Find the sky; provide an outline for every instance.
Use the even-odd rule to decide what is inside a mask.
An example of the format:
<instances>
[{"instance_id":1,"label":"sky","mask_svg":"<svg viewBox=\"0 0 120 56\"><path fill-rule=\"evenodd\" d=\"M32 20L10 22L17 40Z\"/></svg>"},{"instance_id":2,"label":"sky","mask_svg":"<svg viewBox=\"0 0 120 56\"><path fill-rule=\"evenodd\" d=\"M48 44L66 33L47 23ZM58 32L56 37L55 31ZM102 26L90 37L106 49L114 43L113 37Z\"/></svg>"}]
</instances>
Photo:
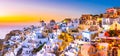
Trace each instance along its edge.
<instances>
[{"instance_id":1,"label":"sky","mask_svg":"<svg viewBox=\"0 0 120 56\"><path fill-rule=\"evenodd\" d=\"M108 7L109 8L116 6L120 6L120 0L0 0L0 38L4 38L5 36L5 34L14 29L20 29L24 27L25 26L27 26L33 24L35 25L35 22L38 26L37 22L41 21L39 20L44 20L48 22L50 21L48 20L55 19L56 21L60 21L64 19L65 18L81 18L79 17L83 14L98 14L105 13L105 11Z\"/></svg>"},{"instance_id":2,"label":"sky","mask_svg":"<svg viewBox=\"0 0 120 56\"><path fill-rule=\"evenodd\" d=\"M37 22L41 20L50 21L48 20L55 19L57 21L59 21L65 18L78 18L83 14L96 14L105 13L105 11L108 7L109 8L116 6L116 7L119 6L120 6L120 0L0 0L0 24L18 23L26 23Z\"/></svg>"}]
</instances>

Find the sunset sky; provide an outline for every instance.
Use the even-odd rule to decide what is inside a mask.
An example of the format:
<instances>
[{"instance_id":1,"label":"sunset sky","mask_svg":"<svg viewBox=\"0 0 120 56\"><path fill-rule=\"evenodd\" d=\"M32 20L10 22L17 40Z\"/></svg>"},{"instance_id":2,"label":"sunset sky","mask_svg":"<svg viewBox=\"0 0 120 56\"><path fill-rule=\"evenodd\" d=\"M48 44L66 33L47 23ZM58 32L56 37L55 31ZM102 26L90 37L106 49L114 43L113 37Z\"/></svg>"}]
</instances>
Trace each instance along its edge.
<instances>
[{"instance_id":1,"label":"sunset sky","mask_svg":"<svg viewBox=\"0 0 120 56\"><path fill-rule=\"evenodd\" d=\"M116 6L120 6L120 0L0 0L0 23L2 24L17 23L26 23L37 22L42 19L43 20L49 21L50 19L54 19L58 21L63 19L66 18L78 18L82 15L80 14L90 14L88 13L97 14L104 13L106 9L106 8L110 8Z\"/></svg>"}]
</instances>

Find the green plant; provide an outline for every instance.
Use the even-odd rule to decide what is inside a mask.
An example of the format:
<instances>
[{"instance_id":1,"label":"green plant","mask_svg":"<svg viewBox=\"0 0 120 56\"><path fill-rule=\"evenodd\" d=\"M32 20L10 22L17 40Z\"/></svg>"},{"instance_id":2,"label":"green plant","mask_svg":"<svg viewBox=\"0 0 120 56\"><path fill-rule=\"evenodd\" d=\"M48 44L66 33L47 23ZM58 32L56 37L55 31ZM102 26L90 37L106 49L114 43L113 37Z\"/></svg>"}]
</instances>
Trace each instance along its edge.
<instances>
[{"instance_id":1,"label":"green plant","mask_svg":"<svg viewBox=\"0 0 120 56\"><path fill-rule=\"evenodd\" d=\"M34 54L41 50L45 43L41 45L37 48L34 48L32 52Z\"/></svg>"},{"instance_id":2,"label":"green plant","mask_svg":"<svg viewBox=\"0 0 120 56\"><path fill-rule=\"evenodd\" d=\"M117 32L115 30L111 30L108 32L110 35L110 37L118 36Z\"/></svg>"}]
</instances>

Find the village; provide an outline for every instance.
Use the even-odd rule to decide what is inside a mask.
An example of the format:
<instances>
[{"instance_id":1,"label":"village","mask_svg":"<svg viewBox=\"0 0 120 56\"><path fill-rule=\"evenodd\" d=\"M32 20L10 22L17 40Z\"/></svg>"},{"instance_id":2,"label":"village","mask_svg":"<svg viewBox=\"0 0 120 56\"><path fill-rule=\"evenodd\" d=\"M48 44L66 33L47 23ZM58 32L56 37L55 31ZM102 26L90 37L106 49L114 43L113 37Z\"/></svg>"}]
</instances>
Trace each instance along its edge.
<instances>
[{"instance_id":1,"label":"village","mask_svg":"<svg viewBox=\"0 0 120 56\"><path fill-rule=\"evenodd\" d=\"M108 8L105 13L96 15L88 14L84 14L78 19L65 18L65 19L59 22L54 21L56 20L51 20L49 21L51 22L47 23L43 20L40 21L40 25L38 26L36 26L32 25L28 27L24 27L24 29L22 30L13 30L6 34L6 35L5 39L1 39L0 42L0 56L120 56L120 7L114 7L112 8Z\"/></svg>"}]
</instances>

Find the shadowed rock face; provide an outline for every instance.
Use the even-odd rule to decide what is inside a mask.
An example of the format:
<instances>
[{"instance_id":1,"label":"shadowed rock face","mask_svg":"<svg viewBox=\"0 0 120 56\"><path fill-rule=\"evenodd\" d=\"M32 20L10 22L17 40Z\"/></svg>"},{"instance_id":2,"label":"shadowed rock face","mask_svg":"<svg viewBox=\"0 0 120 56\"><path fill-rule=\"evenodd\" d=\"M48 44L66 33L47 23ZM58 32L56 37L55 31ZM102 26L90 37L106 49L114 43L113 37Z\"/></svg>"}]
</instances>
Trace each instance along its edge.
<instances>
[{"instance_id":1,"label":"shadowed rock face","mask_svg":"<svg viewBox=\"0 0 120 56\"><path fill-rule=\"evenodd\" d=\"M9 33L13 35L19 34L23 33L19 30L14 30Z\"/></svg>"},{"instance_id":2,"label":"shadowed rock face","mask_svg":"<svg viewBox=\"0 0 120 56\"><path fill-rule=\"evenodd\" d=\"M4 47L3 43L4 41L4 39L0 39L0 56L2 56L3 52L2 51Z\"/></svg>"},{"instance_id":3,"label":"shadowed rock face","mask_svg":"<svg viewBox=\"0 0 120 56\"><path fill-rule=\"evenodd\" d=\"M15 36L15 35L23 33L19 30L13 30L11 31L7 34L6 33L5 41L9 40L11 37L11 36Z\"/></svg>"},{"instance_id":4,"label":"shadowed rock face","mask_svg":"<svg viewBox=\"0 0 120 56\"><path fill-rule=\"evenodd\" d=\"M0 52L2 50L3 46L4 39L0 39Z\"/></svg>"}]
</instances>

